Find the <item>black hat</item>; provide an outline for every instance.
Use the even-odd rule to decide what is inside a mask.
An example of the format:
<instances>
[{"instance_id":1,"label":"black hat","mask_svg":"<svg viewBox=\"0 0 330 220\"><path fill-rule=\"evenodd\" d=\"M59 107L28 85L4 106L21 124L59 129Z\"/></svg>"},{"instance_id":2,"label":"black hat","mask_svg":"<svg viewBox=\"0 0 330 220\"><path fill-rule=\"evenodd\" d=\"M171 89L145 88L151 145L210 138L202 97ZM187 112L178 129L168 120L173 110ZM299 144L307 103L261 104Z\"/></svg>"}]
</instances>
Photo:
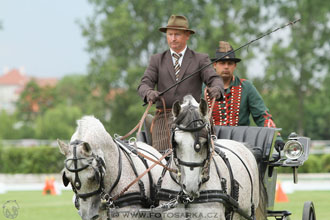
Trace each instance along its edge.
<instances>
[{"instance_id":1,"label":"black hat","mask_svg":"<svg viewBox=\"0 0 330 220\"><path fill-rule=\"evenodd\" d=\"M216 60L221 57L222 57L219 61L225 61L230 60L236 62L236 63L241 61L241 59L235 57L235 53L233 52L227 55L228 56L223 57L225 54L229 52L233 51L233 48L228 42L222 41L219 42L219 47L216 51L215 58L212 58L211 60L212 62Z\"/></svg>"}]
</instances>

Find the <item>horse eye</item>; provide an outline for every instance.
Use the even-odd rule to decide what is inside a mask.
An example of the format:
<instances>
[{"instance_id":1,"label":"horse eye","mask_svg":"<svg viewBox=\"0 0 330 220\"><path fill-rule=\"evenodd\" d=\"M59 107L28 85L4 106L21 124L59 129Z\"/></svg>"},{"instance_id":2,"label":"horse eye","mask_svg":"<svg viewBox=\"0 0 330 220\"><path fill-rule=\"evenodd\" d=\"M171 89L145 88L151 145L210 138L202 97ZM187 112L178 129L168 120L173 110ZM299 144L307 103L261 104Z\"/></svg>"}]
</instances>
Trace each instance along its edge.
<instances>
[{"instance_id":1,"label":"horse eye","mask_svg":"<svg viewBox=\"0 0 330 220\"><path fill-rule=\"evenodd\" d=\"M91 181L95 181L96 179L96 175L94 174L89 176L88 175L88 180Z\"/></svg>"}]
</instances>

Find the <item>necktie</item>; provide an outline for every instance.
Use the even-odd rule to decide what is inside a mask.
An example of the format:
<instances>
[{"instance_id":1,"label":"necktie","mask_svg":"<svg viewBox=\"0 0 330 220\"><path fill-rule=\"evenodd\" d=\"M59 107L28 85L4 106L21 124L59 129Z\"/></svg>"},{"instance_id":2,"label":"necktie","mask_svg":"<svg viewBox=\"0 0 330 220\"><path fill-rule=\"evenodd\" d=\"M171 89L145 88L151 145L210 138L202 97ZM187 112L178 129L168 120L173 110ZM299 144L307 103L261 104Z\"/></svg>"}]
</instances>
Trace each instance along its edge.
<instances>
[{"instance_id":1,"label":"necktie","mask_svg":"<svg viewBox=\"0 0 330 220\"><path fill-rule=\"evenodd\" d=\"M180 69L180 65L179 60L182 55L181 53L179 54L173 53L172 56L174 57L175 61L174 67L176 79L177 82L178 80L179 76L178 72L179 74Z\"/></svg>"}]
</instances>

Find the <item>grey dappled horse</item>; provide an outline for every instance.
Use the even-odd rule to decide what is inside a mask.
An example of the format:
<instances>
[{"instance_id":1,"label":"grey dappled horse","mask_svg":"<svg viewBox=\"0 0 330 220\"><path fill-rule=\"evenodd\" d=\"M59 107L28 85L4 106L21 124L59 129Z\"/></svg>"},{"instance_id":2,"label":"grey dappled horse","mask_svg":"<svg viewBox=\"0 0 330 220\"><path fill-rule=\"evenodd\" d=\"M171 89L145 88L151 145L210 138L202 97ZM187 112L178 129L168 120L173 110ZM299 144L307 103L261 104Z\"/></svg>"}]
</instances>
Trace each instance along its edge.
<instances>
[{"instance_id":1,"label":"grey dappled horse","mask_svg":"<svg viewBox=\"0 0 330 220\"><path fill-rule=\"evenodd\" d=\"M145 171L152 162L146 161L130 151L128 146L124 144L116 143L105 129L101 122L92 116L85 116L77 121L78 126L72 137L69 145L58 139L58 143L60 150L66 157L63 173L63 183L67 186L70 182L77 199L75 204L79 210L78 212L83 220L107 219L108 212L108 208L116 207L114 212L109 214L115 214L116 219L129 219L128 212L142 207L147 208L152 204L154 190L152 188L153 183L156 182L162 169L158 166L154 167L147 175L143 176L141 180L130 187L127 192L116 200L112 201L113 197L117 195L130 183L139 175ZM156 159L161 157L161 154L152 147L141 142L137 142L137 148L145 154Z\"/></svg>"},{"instance_id":2,"label":"grey dappled horse","mask_svg":"<svg viewBox=\"0 0 330 220\"><path fill-rule=\"evenodd\" d=\"M231 214L233 219L254 219L256 211L258 212L256 219L267 219L264 215L266 209L262 207L262 213L256 210L259 203L259 196L263 191L259 192L259 176L257 164L254 156L246 146L242 143L230 140L215 140L213 150L207 103L203 99L199 105L192 96L189 95L184 97L183 104L175 102L172 109L174 120L172 130L172 140L173 152L170 166L179 169L178 174L164 175L160 193L164 198L181 189L183 190L176 200L175 208L168 210L166 215L170 219L176 215L182 217L179 213L192 219L230 219ZM173 187L173 181L178 183Z\"/></svg>"}]
</instances>

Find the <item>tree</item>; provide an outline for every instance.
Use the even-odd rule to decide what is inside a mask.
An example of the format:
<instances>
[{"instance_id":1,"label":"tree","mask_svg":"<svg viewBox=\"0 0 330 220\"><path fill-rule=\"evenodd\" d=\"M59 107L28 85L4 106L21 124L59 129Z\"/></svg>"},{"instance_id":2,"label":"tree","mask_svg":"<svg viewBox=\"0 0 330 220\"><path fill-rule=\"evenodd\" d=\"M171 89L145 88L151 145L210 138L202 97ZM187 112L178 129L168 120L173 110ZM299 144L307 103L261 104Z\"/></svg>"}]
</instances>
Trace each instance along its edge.
<instances>
[{"instance_id":1,"label":"tree","mask_svg":"<svg viewBox=\"0 0 330 220\"><path fill-rule=\"evenodd\" d=\"M18 114L21 119L25 121L32 121L39 115L43 114L46 110L55 106L58 102L55 88L50 86L40 87L35 80L29 81L20 95L19 99L16 106Z\"/></svg>"},{"instance_id":2,"label":"tree","mask_svg":"<svg viewBox=\"0 0 330 220\"><path fill-rule=\"evenodd\" d=\"M39 116L36 120L35 130L36 132L36 137L42 139L56 139L58 138L68 140L70 139L74 132L76 127L76 120L80 118L82 114L81 110L77 107L72 107L61 105L57 105L55 108L47 110L44 114Z\"/></svg>"},{"instance_id":3,"label":"tree","mask_svg":"<svg viewBox=\"0 0 330 220\"><path fill-rule=\"evenodd\" d=\"M288 132L295 130L301 135L313 136L315 132L325 133L325 131L315 131L311 133L311 129L305 129L309 126L308 122L315 120L324 120L315 114L316 118L308 118L312 115L307 114L308 108L315 105L314 99L322 93L313 93L319 89L315 89L324 85L319 84L329 71L330 63L330 58L327 54L329 46L329 38L330 30L329 26L330 6L325 1L317 0L312 2L307 0L289 0L287 1L266 1L269 10L267 14L269 20L280 22L283 20L292 20L295 18L301 18L300 23L296 24L292 29L288 29L288 35L283 38L275 39L271 50L267 55L267 59L268 65L262 88L263 95L266 99L273 114L275 112L278 117L277 124L284 128Z\"/></svg>"},{"instance_id":4,"label":"tree","mask_svg":"<svg viewBox=\"0 0 330 220\"><path fill-rule=\"evenodd\" d=\"M11 139L15 136L15 132L14 127L15 120L14 116L7 113L6 111L2 110L0 112L0 139Z\"/></svg>"},{"instance_id":5,"label":"tree","mask_svg":"<svg viewBox=\"0 0 330 220\"><path fill-rule=\"evenodd\" d=\"M307 116L306 123L305 131L312 139L321 140L330 140L330 132L329 134L330 128L330 97L329 99L330 90L329 86L330 82L330 75L328 74L323 81L321 88L315 88L313 92L314 95L309 101L305 111Z\"/></svg>"},{"instance_id":6,"label":"tree","mask_svg":"<svg viewBox=\"0 0 330 220\"><path fill-rule=\"evenodd\" d=\"M98 99L103 105L103 116L107 112L111 113L110 125L116 126L118 130L130 130L138 121L143 111L142 103L136 92L137 85L148 63L149 57L153 54L167 49L165 35L158 31L158 27L165 26L171 14L184 14L190 22L190 27L198 32L191 37L189 47L200 52L208 53L213 56L220 40L230 41L236 47L249 39L254 38L257 33L261 1L225 1L220 4L215 0L193 0L171 1L153 1L151 5L149 0L132 1L126 0L91 0L90 2L94 7L95 14L86 21L82 26L84 36L88 39L88 50L91 55L90 67L88 76L90 80L92 87L101 89ZM105 101L110 90L118 90L119 87L125 90L118 95L122 98L110 103ZM253 51L241 51L241 57L247 59L252 57ZM244 77L246 70L242 64L240 70ZM126 120L129 115L130 121Z\"/></svg>"}]
</instances>

